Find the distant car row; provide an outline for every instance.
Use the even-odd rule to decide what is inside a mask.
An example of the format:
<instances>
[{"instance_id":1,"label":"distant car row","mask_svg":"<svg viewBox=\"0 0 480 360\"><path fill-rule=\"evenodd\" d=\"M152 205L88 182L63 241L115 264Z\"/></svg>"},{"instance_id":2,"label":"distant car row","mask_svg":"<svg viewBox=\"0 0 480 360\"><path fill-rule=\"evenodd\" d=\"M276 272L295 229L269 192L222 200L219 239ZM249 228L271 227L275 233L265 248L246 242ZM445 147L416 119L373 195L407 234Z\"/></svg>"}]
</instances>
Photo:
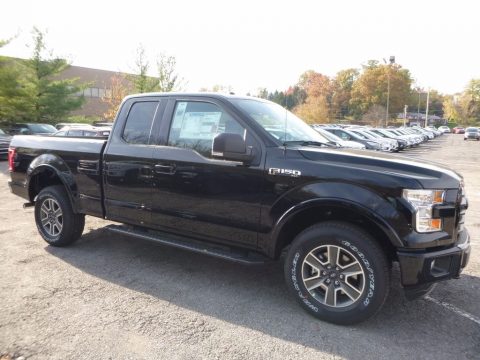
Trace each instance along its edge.
<instances>
[{"instance_id":1,"label":"distant car row","mask_svg":"<svg viewBox=\"0 0 480 360\"><path fill-rule=\"evenodd\" d=\"M339 147L343 147L391 152L397 152L408 148L417 146L424 142L432 139L444 133L434 128L411 127L407 128L375 128L364 126L357 126L353 125L349 126L329 125L313 125L312 127L328 139L331 144Z\"/></svg>"},{"instance_id":2,"label":"distant car row","mask_svg":"<svg viewBox=\"0 0 480 360\"><path fill-rule=\"evenodd\" d=\"M111 126L105 125L109 123L102 123L103 126L95 126L86 124L74 123L61 123L56 125L55 127L49 124L27 123L12 124L8 130L9 135L48 135L52 136L91 137L106 137L110 136Z\"/></svg>"}]
</instances>

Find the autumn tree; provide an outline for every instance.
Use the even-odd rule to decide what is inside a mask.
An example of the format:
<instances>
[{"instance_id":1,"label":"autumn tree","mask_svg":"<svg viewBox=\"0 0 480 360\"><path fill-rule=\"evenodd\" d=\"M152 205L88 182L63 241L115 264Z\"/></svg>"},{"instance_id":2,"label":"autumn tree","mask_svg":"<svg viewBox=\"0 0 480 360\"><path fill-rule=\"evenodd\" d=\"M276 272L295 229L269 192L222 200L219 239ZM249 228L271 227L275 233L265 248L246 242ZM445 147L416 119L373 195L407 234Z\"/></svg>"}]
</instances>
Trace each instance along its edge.
<instances>
[{"instance_id":1,"label":"autumn tree","mask_svg":"<svg viewBox=\"0 0 480 360\"><path fill-rule=\"evenodd\" d=\"M446 96L444 97L443 106L443 115L446 120L454 126L462 122L461 111L460 107L454 96Z\"/></svg>"},{"instance_id":2,"label":"autumn tree","mask_svg":"<svg viewBox=\"0 0 480 360\"><path fill-rule=\"evenodd\" d=\"M466 87L459 100L460 110L461 108L461 114L465 123L470 125L474 125L480 121L480 79L472 79Z\"/></svg>"},{"instance_id":3,"label":"autumn tree","mask_svg":"<svg viewBox=\"0 0 480 360\"><path fill-rule=\"evenodd\" d=\"M352 88L350 104L352 108L352 112L355 117L359 118L375 105L387 106L388 83L390 82L389 111L389 115L401 112L409 100L411 92L410 92L412 81L410 73L407 69L403 69L400 65L396 64L390 65L382 65L375 61L369 61L358 78L353 84Z\"/></svg>"},{"instance_id":4,"label":"autumn tree","mask_svg":"<svg viewBox=\"0 0 480 360\"><path fill-rule=\"evenodd\" d=\"M118 73L111 77L110 82L110 89L105 89L105 95L101 98L102 102L107 105L107 109L103 115L103 117L109 121L113 121L124 98L130 93L129 86L129 80L123 75Z\"/></svg>"},{"instance_id":5,"label":"autumn tree","mask_svg":"<svg viewBox=\"0 0 480 360\"><path fill-rule=\"evenodd\" d=\"M333 88L331 79L327 76L312 70L309 70L302 74L297 85L300 90L302 90L305 95L305 100L294 108L294 112L307 121L313 123L319 123L330 122L332 118L332 106Z\"/></svg>"}]
</instances>

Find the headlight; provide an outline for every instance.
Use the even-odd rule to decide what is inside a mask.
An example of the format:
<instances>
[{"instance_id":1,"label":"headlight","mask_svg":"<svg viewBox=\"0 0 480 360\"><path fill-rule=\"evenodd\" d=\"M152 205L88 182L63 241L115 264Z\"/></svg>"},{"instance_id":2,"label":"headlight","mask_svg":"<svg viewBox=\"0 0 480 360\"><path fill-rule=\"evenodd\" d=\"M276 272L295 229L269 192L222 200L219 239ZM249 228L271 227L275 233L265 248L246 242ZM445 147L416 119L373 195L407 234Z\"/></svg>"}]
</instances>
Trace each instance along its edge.
<instances>
[{"instance_id":1,"label":"headlight","mask_svg":"<svg viewBox=\"0 0 480 360\"><path fill-rule=\"evenodd\" d=\"M432 207L436 204L442 204L444 201L445 191L441 190L416 190L404 189L402 196L412 205L415 210L415 227L416 231L422 233L439 231L442 230L442 219L432 219Z\"/></svg>"}]
</instances>

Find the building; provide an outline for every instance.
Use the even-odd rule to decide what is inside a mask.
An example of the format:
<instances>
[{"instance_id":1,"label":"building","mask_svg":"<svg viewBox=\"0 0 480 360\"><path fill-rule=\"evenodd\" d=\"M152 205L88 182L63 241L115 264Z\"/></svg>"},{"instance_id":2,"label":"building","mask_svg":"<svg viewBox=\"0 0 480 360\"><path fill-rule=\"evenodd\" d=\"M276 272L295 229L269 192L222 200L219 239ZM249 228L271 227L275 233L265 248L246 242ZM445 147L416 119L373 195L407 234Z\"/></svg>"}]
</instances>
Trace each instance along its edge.
<instances>
[{"instance_id":1,"label":"building","mask_svg":"<svg viewBox=\"0 0 480 360\"><path fill-rule=\"evenodd\" d=\"M131 83L127 78L127 74L124 74L112 71L89 68L77 66L70 66L59 75L60 79L79 78L79 83L87 83L88 87L83 92L85 99L85 103L81 108L71 112L71 115L83 116L99 120L103 120L103 114L108 110L108 104L101 100L102 98L111 97L112 93L112 79L120 77L122 79L123 85L130 89L133 87Z\"/></svg>"}]
</instances>

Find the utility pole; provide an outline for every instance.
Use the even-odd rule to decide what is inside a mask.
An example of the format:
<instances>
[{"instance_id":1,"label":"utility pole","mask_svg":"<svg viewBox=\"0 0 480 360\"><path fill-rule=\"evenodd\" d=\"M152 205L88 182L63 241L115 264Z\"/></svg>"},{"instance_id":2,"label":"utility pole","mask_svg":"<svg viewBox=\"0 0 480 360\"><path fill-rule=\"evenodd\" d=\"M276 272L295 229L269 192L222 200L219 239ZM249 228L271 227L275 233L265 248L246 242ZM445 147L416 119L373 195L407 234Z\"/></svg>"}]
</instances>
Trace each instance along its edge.
<instances>
[{"instance_id":1,"label":"utility pole","mask_svg":"<svg viewBox=\"0 0 480 360\"><path fill-rule=\"evenodd\" d=\"M404 117L403 126L406 127L407 112L408 106L409 105L405 105L404 108Z\"/></svg>"},{"instance_id":2,"label":"utility pole","mask_svg":"<svg viewBox=\"0 0 480 360\"><path fill-rule=\"evenodd\" d=\"M429 98L430 88L428 88L427 93L426 109L425 116L425 126L423 127L427 127L428 125L428 119L429 103Z\"/></svg>"},{"instance_id":3,"label":"utility pole","mask_svg":"<svg viewBox=\"0 0 480 360\"><path fill-rule=\"evenodd\" d=\"M420 88L417 88L418 95L418 99L417 114L417 121L420 122L420 98L421 92Z\"/></svg>"},{"instance_id":4,"label":"utility pole","mask_svg":"<svg viewBox=\"0 0 480 360\"><path fill-rule=\"evenodd\" d=\"M390 56L389 58L389 62L387 70L387 101L386 108L385 127L389 126L388 125L389 113L389 108L390 88L390 73L391 67L395 62L395 56ZM385 58L384 61L386 63Z\"/></svg>"}]
</instances>

